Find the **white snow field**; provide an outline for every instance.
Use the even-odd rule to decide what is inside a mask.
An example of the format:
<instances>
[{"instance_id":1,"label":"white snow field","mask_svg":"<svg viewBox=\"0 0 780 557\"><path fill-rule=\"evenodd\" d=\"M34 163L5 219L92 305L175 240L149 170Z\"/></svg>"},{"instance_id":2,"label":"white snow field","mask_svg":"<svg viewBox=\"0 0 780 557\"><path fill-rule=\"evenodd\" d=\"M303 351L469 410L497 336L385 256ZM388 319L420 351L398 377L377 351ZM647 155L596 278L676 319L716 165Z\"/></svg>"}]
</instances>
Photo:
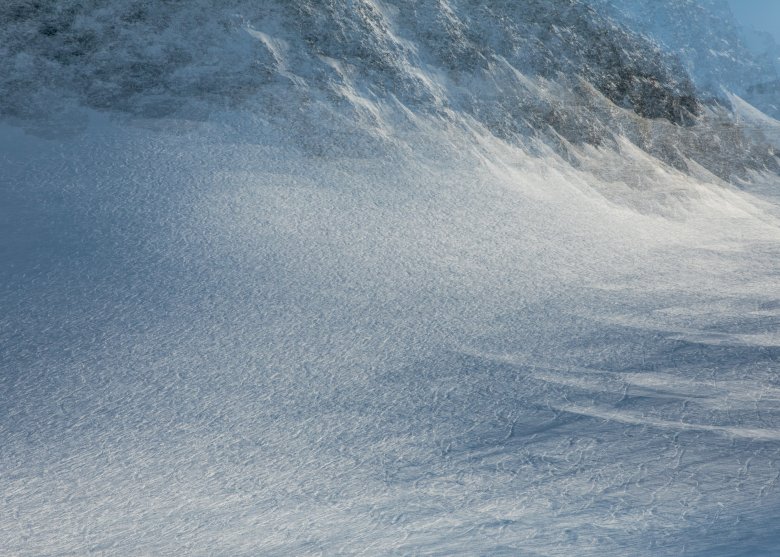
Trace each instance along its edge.
<instances>
[{"instance_id":1,"label":"white snow field","mask_svg":"<svg viewBox=\"0 0 780 557\"><path fill-rule=\"evenodd\" d=\"M507 555L552 556L775 555L780 553L780 213L776 168L777 158L766 142L778 124L739 101L733 127L710 125L725 113L705 107L690 129L613 105L602 94L528 75L495 57L493 85L448 74L423 61L404 70L441 97L416 102L362 86L348 76L361 70L326 55L319 61L344 79L319 89L285 58L295 45L279 38L280 30L257 21L229 32L267 47L279 73L272 98L265 88L238 106L209 107L198 116L94 106L66 85L56 113L34 117L10 110L0 126L0 555ZM610 128L603 143L562 137L557 131L505 135L468 102L515 86L540 98L579 90L582 116ZM709 147L734 154L732 177ZM748 119L761 141L740 135L739 118ZM395 18L388 3L358 3ZM677 151L662 151L670 136Z\"/></svg>"}]
</instances>

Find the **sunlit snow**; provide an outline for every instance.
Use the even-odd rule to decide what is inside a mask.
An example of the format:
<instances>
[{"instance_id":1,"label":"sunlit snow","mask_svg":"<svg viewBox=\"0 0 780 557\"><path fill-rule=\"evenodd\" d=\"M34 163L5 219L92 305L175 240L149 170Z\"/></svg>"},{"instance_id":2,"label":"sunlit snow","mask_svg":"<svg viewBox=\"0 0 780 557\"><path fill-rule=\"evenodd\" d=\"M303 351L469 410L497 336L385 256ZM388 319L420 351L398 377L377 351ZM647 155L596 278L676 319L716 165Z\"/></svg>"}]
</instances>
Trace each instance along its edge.
<instances>
[{"instance_id":1,"label":"sunlit snow","mask_svg":"<svg viewBox=\"0 0 780 557\"><path fill-rule=\"evenodd\" d=\"M274 80L226 105L184 90L211 63L198 59L176 70L158 98L134 92L112 97L119 108L103 107L62 73L62 109L36 118L7 108L0 139L0 554L19 555L772 555L780 551L780 257L776 122L732 94L729 109L705 106L694 123L642 118L636 105L614 106L597 88L542 76L499 54L481 69L447 69L415 43L424 32L398 24L407 2L354 2L377 16L357 32L346 18L341 34L366 32L383 40L329 49L311 61L284 24L246 15L253 2L236 3L226 61L263 47ZM450 30L481 11L465 2L441 2ZM181 99L182 111L146 112L165 95ZM554 118L581 118L578 124L541 126L558 100L565 99ZM591 125L604 141L565 132L568 125ZM517 115L507 99L515 86L526 103ZM386 76L402 90L377 92Z\"/></svg>"}]
</instances>

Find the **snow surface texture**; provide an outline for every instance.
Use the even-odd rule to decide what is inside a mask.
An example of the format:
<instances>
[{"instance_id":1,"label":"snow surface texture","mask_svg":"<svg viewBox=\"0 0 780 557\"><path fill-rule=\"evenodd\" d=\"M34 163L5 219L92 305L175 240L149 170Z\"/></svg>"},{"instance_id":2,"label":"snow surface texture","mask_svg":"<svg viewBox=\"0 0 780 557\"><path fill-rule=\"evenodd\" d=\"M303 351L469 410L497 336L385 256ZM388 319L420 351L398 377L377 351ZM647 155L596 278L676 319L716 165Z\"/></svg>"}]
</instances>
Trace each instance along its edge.
<instances>
[{"instance_id":1,"label":"snow surface texture","mask_svg":"<svg viewBox=\"0 0 780 557\"><path fill-rule=\"evenodd\" d=\"M777 171L778 123L732 95L731 110L700 100L673 56L577 2L416 2L198 2L5 2L0 163L0 553L12 555L387 555L774 555L780 546L775 520L780 509L780 218Z\"/></svg>"}]
</instances>

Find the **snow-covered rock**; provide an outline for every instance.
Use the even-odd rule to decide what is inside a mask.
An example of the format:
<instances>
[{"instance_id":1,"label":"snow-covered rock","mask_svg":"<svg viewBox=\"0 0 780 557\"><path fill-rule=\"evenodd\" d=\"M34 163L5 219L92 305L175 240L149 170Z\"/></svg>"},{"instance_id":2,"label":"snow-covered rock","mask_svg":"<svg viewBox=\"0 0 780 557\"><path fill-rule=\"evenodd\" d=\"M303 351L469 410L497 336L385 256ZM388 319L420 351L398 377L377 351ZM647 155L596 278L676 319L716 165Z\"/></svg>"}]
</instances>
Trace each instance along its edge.
<instances>
[{"instance_id":1,"label":"snow-covered rock","mask_svg":"<svg viewBox=\"0 0 780 557\"><path fill-rule=\"evenodd\" d=\"M589 0L591 5L620 22L658 42L665 50L678 56L698 87L704 94L722 101L727 99L728 92L740 95L773 117L779 117L780 88L778 90L778 57L780 50L771 36L740 27L734 18L725 0L656 0L649 2L641 0Z\"/></svg>"}]
</instances>

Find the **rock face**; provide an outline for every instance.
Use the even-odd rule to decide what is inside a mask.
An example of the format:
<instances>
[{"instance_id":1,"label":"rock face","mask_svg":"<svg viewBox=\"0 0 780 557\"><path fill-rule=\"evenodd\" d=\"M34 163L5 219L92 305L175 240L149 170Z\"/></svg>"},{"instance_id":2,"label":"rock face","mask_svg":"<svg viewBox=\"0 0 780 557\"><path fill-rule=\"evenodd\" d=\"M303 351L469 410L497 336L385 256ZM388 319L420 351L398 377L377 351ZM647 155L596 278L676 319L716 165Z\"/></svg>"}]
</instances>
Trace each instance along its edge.
<instances>
[{"instance_id":1,"label":"rock face","mask_svg":"<svg viewBox=\"0 0 780 557\"><path fill-rule=\"evenodd\" d=\"M48 88L65 89L87 105L161 115L176 110L183 100L227 105L264 92L263 88L285 69L306 81L307 85L332 91L333 71L322 55L348 65L375 95L393 94L407 102L431 102L436 94L418 77L420 65L433 66L452 80L489 71L503 59L522 71L550 79L577 75L588 81L610 100L647 118L664 118L677 124L686 122L698 110L692 85L681 66L651 43L603 18L595 11L579 1L479 2L460 0L415 2L403 0L379 4L370 0L350 2L199 2L198 6L176 2L136 2L116 3L94 0L88 2L16 1L0 6L0 16L5 22L2 45L5 75L14 77L2 83L2 113L14 115L32 115L44 108L34 102ZM254 36L246 30L261 31Z\"/></svg>"},{"instance_id":2,"label":"rock face","mask_svg":"<svg viewBox=\"0 0 780 557\"><path fill-rule=\"evenodd\" d=\"M570 146L612 144L619 135L681 170L692 160L727 180L751 167L763 168L777 164L772 151L743 140L725 112L711 104L717 83L757 81L762 69L751 62L721 11L709 12L697 1L640 3L632 0L529 0L524 2L459 0L250 1L140 2L14 0L0 6L0 19L6 21L1 38L0 114L23 120L68 111L68 100L100 110L113 110L147 118L170 117L201 119L216 110L241 108L286 125L301 125L301 142L320 153L334 148L340 136L351 151L375 141L361 130L379 125L372 103L393 104L449 120L454 115L470 118L498 137L522 144L531 137L566 153ZM698 93L682 62L672 52L679 53L701 85ZM754 98L773 96L762 89L752 89ZM628 24L655 37L636 34ZM325 112L339 123L328 125ZM663 50L658 40L672 45ZM321 140L311 139L324 129ZM696 19L696 33L688 32Z\"/></svg>"},{"instance_id":3,"label":"rock face","mask_svg":"<svg viewBox=\"0 0 780 557\"><path fill-rule=\"evenodd\" d=\"M777 94L777 61L780 50L770 36L739 28L725 0L661 0L649 2L638 0L591 0L591 5L621 23L650 37L669 51L676 53L695 82L698 89L706 95L724 101L723 88L736 93L770 115L779 116Z\"/></svg>"}]
</instances>

